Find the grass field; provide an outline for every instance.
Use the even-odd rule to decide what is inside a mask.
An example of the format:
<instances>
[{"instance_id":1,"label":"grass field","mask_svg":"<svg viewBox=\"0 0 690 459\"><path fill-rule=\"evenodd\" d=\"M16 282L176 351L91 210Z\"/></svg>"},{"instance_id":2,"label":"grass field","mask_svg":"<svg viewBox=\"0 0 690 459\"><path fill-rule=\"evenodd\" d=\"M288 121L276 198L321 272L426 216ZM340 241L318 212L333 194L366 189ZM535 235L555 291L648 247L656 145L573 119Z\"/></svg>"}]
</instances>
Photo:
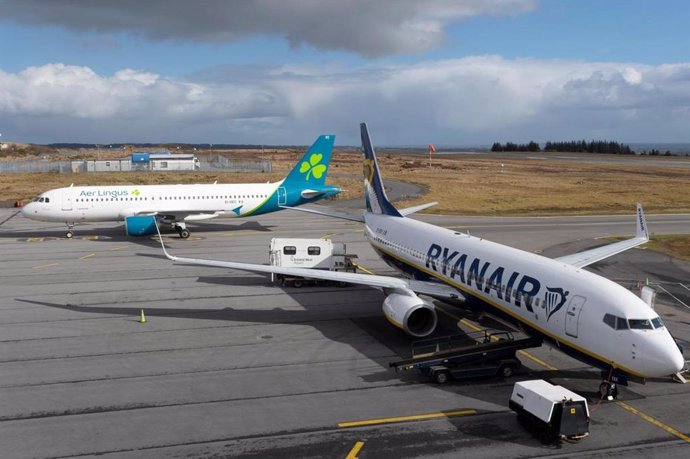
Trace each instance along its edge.
<instances>
[{"instance_id":1,"label":"grass field","mask_svg":"<svg viewBox=\"0 0 690 459\"><path fill-rule=\"evenodd\" d=\"M437 200L438 205L428 210L433 213L468 215L554 215L633 213L637 202L642 202L647 213L690 213L690 174L686 168L647 166L644 158L638 158L640 165L598 164L580 164L570 161L502 160L460 156L434 157L431 169L426 156L400 155L385 153L379 155L378 160L384 177L416 183L426 188L429 192L421 198L399 202L399 206L409 206ZM244 183L276 181L284 177L303 153L296 150L275 150L260 157L273 161L273 173L204 173L200 172L160 173L99 173L59 174L55 173L7 174L0 176L0 201L30 200L44 190L71 185L201 183ZM334 152L328 181L343 187L342 200L362 197L361 154L352 150ZM647 248L690 260L690 236L655 236ZM241 152L242 157L248 157L248 152Z\"/></svg>"},{"instance_id":2,"label":"grass field","mask_svg":"<svg viewBox=\"0 0 690 459\"><path fill-rule=\"evenodd\" d=\"M644 159L640 158L640 165L600 164L582 164L569 161L503 160L461 156L436 156L430 169L425 156L399 155L383 153L378 155L383 177L418 183L428 190L428 195L399 203L403 207L430 201L440 202L428 212L467 215L564 215L632 213L636 202L642 202L647 213L669 213L690 212L690 169L644 165ZM272 152L261 157L273 161L273 173L222 173L183 172L149 173L3 174L0 183L0 201L30 200L44 190L70 185L192 183L245 183L281 180L302 154L296 150ZM335 151L329 172L329 182L343 186L342 199L362 197L360 154L350 151Z\"/></svg>"}]
</instances>

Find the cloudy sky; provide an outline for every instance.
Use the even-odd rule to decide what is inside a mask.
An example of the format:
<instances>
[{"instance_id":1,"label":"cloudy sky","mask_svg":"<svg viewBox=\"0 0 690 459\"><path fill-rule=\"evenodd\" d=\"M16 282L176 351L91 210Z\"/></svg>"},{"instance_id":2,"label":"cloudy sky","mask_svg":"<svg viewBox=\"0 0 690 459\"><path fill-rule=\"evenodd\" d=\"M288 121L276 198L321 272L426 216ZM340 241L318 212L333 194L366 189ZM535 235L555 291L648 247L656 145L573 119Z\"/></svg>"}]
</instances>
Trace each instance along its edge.
<instances>
[{"instance_id":1,"label":"cloudy sky","mask_svg":"<svg viewBox=\"0 0 690 459\"><path fill-rule=\"evenodd\" d=\"M0 0L0 132L3 140L40 143L63 142L162 142L308 144L320 133L335 133L339 145L357 145L359 121L367 121L377 145L484 145L499 141L606 139L628 142L690 142L690 1L609 0L173 0Z\"/></svg>"}]
</instances>

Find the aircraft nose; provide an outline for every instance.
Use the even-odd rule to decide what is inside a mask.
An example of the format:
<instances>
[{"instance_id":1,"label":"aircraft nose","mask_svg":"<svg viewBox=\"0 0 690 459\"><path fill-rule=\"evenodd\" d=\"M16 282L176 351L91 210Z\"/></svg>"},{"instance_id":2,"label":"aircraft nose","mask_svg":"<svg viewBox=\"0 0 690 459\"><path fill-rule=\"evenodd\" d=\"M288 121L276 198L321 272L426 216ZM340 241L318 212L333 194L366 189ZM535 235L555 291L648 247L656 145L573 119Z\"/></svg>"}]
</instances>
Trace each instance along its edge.
<instances>
[{"instance_id":1,"label":"aircraft nose","mask_svg":"<svg viewBox=\"0 0 690 459\"><path fill-rule=\"evenodd\" d=\"M26 216L30 216L32 213L35 206L35 203L31 202L24 205L21 209L21 211L22 215Z\"/></svg>"},{"instance_id":2,"label":"aircraft nose","mask_svg":"<svg viewBox=\"0 0 690 459\"><path fill-rule=\"evenodd\" d=\"M662 335L656 335L650 342L645 353L645 359L647 363L647 371L650 376L660 377L674 374L681 371L685 365L685 361L683 355L671 335L667 333L666 336Z\"/></svg>"}]
</instances>

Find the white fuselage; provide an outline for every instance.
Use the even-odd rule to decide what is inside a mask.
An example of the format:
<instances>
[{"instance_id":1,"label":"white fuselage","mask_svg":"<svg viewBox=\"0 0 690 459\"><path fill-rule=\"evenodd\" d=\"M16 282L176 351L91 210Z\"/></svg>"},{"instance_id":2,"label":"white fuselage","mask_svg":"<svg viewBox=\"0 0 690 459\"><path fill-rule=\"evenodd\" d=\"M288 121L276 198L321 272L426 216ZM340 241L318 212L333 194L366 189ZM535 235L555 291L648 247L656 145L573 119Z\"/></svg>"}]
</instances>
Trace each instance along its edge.
<instances>
[{"instance_id":1,"label":"white fuselage","mask_svg":"<svg viewBox=\"0 0 690 459\"><path fill-rule=\"evenodd\" d=\"M366 235L372 245L393 265L418 276L434 278L482 301L491 310L518 322L529 332L538 334L576 358L602 367L612 366L639 378L669 375L681 370L684 364L683 357L668 330L662 325L645 329L615 329L604 322L605 313L627 319L655 320L660 324L658 316L644 301L623 287L598 275L552 259L407 218L365 213Z\"/></svg>"},{"instance_id":2,"label":"white fuselage","mask_svg":"<svg viewBox=\"0 0 690 459\"><path fill-rule=\"evenodd\" d=\"M280 188L281 182L261 184L221 184L114 186L79 186L54 189L41 194L37 200L28 204L23 208L22 213L29 218L45 221L74 222L120 221L129 216L153 214L164 215L178 215L187 220L198 220L215 217L222 214L229 217L239 217L254 214ZM277 193L279 201L281 193Z\"/></svg>"}]
</instances>

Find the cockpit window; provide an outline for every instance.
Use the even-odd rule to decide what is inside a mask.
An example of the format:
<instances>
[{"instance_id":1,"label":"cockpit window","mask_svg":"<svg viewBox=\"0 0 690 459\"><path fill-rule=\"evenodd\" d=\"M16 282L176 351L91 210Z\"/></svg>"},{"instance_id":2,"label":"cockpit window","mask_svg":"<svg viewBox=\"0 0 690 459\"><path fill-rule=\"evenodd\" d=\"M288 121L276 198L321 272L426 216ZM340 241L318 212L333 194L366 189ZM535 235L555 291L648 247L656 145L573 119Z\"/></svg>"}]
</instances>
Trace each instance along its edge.
<instances>
[{"instance_id":1,"label":"cockpit window","mask_svg":"<svg viewBox=\"0 0 690 459\"><path fill-rule=\"evenodd\" d=\"M44 202L49 203L50 201L50 200L47 196L44 201Z\"/></svg>"},{"instance_id":2,"label":"cockpit window","mask_svg":"<svg viewBox=\"0 0 690 459\"><path fill-rule=\"evenodd\" d=\"M633 329L652 329L652 323L647 319L629 319L630 328Z\"/></svg>"},{"instance_id":3,"label":"cockpit window","mask_svg":"<svg viewBox=\"0 0 690 459\"><path fill-rule=\"evenodd\" d=\"M44 202L44 199L46 198L41 197L36 201L40 202Z\"/></svg>"},{"instance_id":4,"label":"cockpit window","mask_svg":"<svg viewBox=\"0 0 690 459\"><path fill-rule=\"evenodd\" d=\"M663 321L662 321L660 317L656 317L651 320L652 324L653 325L655 329L664 327Z\"/></svg>"},{"instance_id":5,"label":"cockpit window","mask_svg":"<svg viewBox=\"0 0 690 459\"><path fill-rule=\"evenodd\" d=\"M628 322L625 318L617 317L616 328L618 330L626 330L629 328L628 323Z\"/></svg>"},{"instance_id":6,"label":"cockpit window","mask_svg":"<svg viewBox=\"0 0 690 459\"><path fill-rule=\"evenodd\" d=\"M609 326L614 329L619 330L625 330L629 329L628 321L624 318L615 316L611 314L605 314L603 321Z\"/></svg>"}]
</instances>

